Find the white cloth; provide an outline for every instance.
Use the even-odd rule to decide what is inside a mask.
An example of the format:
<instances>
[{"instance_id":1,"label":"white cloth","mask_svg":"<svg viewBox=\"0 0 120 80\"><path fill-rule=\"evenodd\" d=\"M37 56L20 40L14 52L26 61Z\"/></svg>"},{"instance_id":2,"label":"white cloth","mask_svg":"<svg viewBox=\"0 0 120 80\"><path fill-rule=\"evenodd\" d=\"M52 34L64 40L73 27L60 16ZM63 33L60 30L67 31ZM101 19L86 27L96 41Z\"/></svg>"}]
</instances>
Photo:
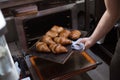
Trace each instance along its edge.
<instances>
[{"instance_id":1,"label":"white cloth","mask_svg":"<svg viewBox=\"0 0 120 80\"><path fill-rule=\"evenodd\" d=\"M79 43L79 41L82 39L80 38L77 40L72 42L71 48L75 50L77 50L81 52L82 51L85 49L85 45L83 43Z\"/></svg>"}]
</instances>

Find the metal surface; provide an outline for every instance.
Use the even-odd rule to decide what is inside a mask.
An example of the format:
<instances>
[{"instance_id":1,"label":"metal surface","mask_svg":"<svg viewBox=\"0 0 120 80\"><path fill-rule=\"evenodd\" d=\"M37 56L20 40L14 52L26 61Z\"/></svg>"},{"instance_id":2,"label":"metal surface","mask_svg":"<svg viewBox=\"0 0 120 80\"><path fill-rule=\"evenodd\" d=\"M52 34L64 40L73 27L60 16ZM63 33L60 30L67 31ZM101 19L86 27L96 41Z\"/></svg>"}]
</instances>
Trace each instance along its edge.
<instances>
[{"instance_id":1,"label":"metal surface","mask_svg":"<svg viewBox=\"0 0 120 80\"><path fill-rule=\"evenodd\" d=\"M85 52L81 53L83 54L75 53L73 54L65 64L61 64L55 63L45 60L44 60L40 58L35 56L31 57L28 58L29 61L30 59L31 65L31 66L36 73L37 73L37 77L40 78L37 80L64 80L74 77L74 76L85 72L95 68L97 67L97 62L92 58Z\"/></svg>"},{"instance_id":2,"label":"metal surface","mask_svg":"<svg viewBox=\"0 0 120 80\"><path fill-rule=\"evenodd\" d=\"M43 59L51 61L57 63L64 64L69 58L72 54L73 52L71 48L71 45L66 46L68 50L69 51L65 53L55 54L51 52L49 53L37 52L35 46L35 45L29 50L31 51L27 52L33 56L36 56Z\"/></svg>"},{"instance_id":3,"label":"metal surface","mask_svg":"<svg viewBox=\"0 0 120 80\"><path fill-rule=\"evenodd\" d=\"M79 46L79 49L75 49L75 46L77 48L76 44L77 40L76 42L74 41L73 40L72 44L65 46L67 48L68 52L65 53L55 54L51 52L47 53L49 52L46 53L42 52L38 52L36 49L35 44L31 47L29 49L27 53L33 56L38 56L40 58L51 61L57 63L64 64L71 56L73 54L76 52L80 52L79 53L83 51L85 47L84 48L84 44L81 43ZM84 37L86 35L84 31L79 31L81 32L81 36L79 37ZM79 40L82 38L77 39ZM39 41L41 38L38 40ZM74 45L74 49L73 47Z\"/></svg>"}]
</instances>

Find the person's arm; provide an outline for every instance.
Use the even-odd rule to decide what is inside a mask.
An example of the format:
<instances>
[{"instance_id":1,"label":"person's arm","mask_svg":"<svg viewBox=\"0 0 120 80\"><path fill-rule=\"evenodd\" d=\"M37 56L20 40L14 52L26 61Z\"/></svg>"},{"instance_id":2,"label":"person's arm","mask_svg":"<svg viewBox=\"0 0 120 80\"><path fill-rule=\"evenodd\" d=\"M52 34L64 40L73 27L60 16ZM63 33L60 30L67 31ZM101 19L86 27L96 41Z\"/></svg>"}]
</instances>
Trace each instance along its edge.
<instances>
[{"instance_id":1,"label":"person's arm","mask_svg":"<svg viewBox=\"0 0 120 80\"><path fill-rule=\"evenodd\" d=\"M93 42L96 42L97 41L110 31L112 27L113 27L115 23L118 19L120 15L120 5L119 7L120 3L120 0L105 0L106 8L106 10L104 14L98 24L95 30L91 36L90 38L92 38Z\"/></svg>"},{"instance_id":2,"label":"person's arm","mask_svg":"<svg viewBox=\"0 0 120 80\"><path fill-rule=\"evenodd\" d=\"M106 10L99 22L97 26L92 35L88 38L84 38L81 42L85 43L86 48L88 49L89 48L94 44L105 35L110 31L118 19L119 19L120 15L120 0L105 0Z\"/></svg>"}]
</instances>

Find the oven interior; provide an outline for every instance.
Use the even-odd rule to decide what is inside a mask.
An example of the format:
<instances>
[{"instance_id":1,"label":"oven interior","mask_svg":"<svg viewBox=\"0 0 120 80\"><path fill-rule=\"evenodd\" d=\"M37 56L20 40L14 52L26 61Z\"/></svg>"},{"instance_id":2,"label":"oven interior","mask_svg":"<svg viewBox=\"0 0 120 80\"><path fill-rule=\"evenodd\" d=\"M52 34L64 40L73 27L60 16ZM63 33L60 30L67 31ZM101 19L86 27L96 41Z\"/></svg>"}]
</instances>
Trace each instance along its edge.
<instances>
[{"instance_id":1,"label":"oven interior","mask_svg":"<svg viewBox=\"0 0 120 80\"><path fill-rule=\"evenodd\" d=\"M28 49L30 47L43 35L52 27L55 25L61 26L68 29L72 29L72 21L71 14L71 10L67 10L65 11L59 12L43 16L37 17L32 18L23 20L23 29L24 31L27 44Z\"/></svg>"}]
</instances>

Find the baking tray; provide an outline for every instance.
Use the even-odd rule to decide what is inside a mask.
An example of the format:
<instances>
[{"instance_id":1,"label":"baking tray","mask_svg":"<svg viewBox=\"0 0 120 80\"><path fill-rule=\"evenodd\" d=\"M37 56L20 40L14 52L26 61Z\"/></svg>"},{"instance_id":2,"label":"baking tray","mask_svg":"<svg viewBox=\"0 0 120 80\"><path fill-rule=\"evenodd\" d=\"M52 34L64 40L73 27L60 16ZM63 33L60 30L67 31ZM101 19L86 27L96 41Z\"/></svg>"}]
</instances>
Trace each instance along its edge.
<instances>
[{"instance_id":1,"label":"baking tray","mask_svg":"<svg viewBox=\"0 0 120 80\"><path fill-rule=\"evenodd\" d=\"M71 45L64 46L68 49L68 52L59 54L55 54L51 52L40 52L36 51L35 45L33 45L30 49L29 53L34 56L38 56L40 58L51 61L57 63L63 64L68 60L71 55L72 55L73 51L71 48Z\"/></svg>"},{"instance_id":2,"label":"baking tray","mask_svg":"<svg viewBox=\"0 0 120 80\"><path fill-rule=\"evenodd\" d=\"M83 53L78 53L72 54L72 56L67 60L65 64L60 64L51 62L47 60L42 59L37 56L32 56L29 58L33 68L37 74L37 75L39 78L39 80L66 80L75 76L82 73L93 69L97 67L97 63L93 58L89 56L87 52L81 52Z\"/></svg>"},{"instance_id":3,"label":"baking tray","mask_svg":"<svg viewBox=\"0 0 120 80\"><path fill-rule=\"evenodd\" d=\"M74 51L71 47L71 45L64 46L68 49L68 52L59 54L55 54L51 52L48 53L47 51L47 53L43 52L37 52L35 47L35 43L33 46L29 48L29 52L28 53L34 56L38 56L40 58L51 61L57 63L64 64L75 51L75 49ZM87 34L86 33L85 31L81 31L81 35L82 33L81 37L83 37ZM42 37L40 37L38 41L40 41Z\"/></svg>"}]
</instances>

